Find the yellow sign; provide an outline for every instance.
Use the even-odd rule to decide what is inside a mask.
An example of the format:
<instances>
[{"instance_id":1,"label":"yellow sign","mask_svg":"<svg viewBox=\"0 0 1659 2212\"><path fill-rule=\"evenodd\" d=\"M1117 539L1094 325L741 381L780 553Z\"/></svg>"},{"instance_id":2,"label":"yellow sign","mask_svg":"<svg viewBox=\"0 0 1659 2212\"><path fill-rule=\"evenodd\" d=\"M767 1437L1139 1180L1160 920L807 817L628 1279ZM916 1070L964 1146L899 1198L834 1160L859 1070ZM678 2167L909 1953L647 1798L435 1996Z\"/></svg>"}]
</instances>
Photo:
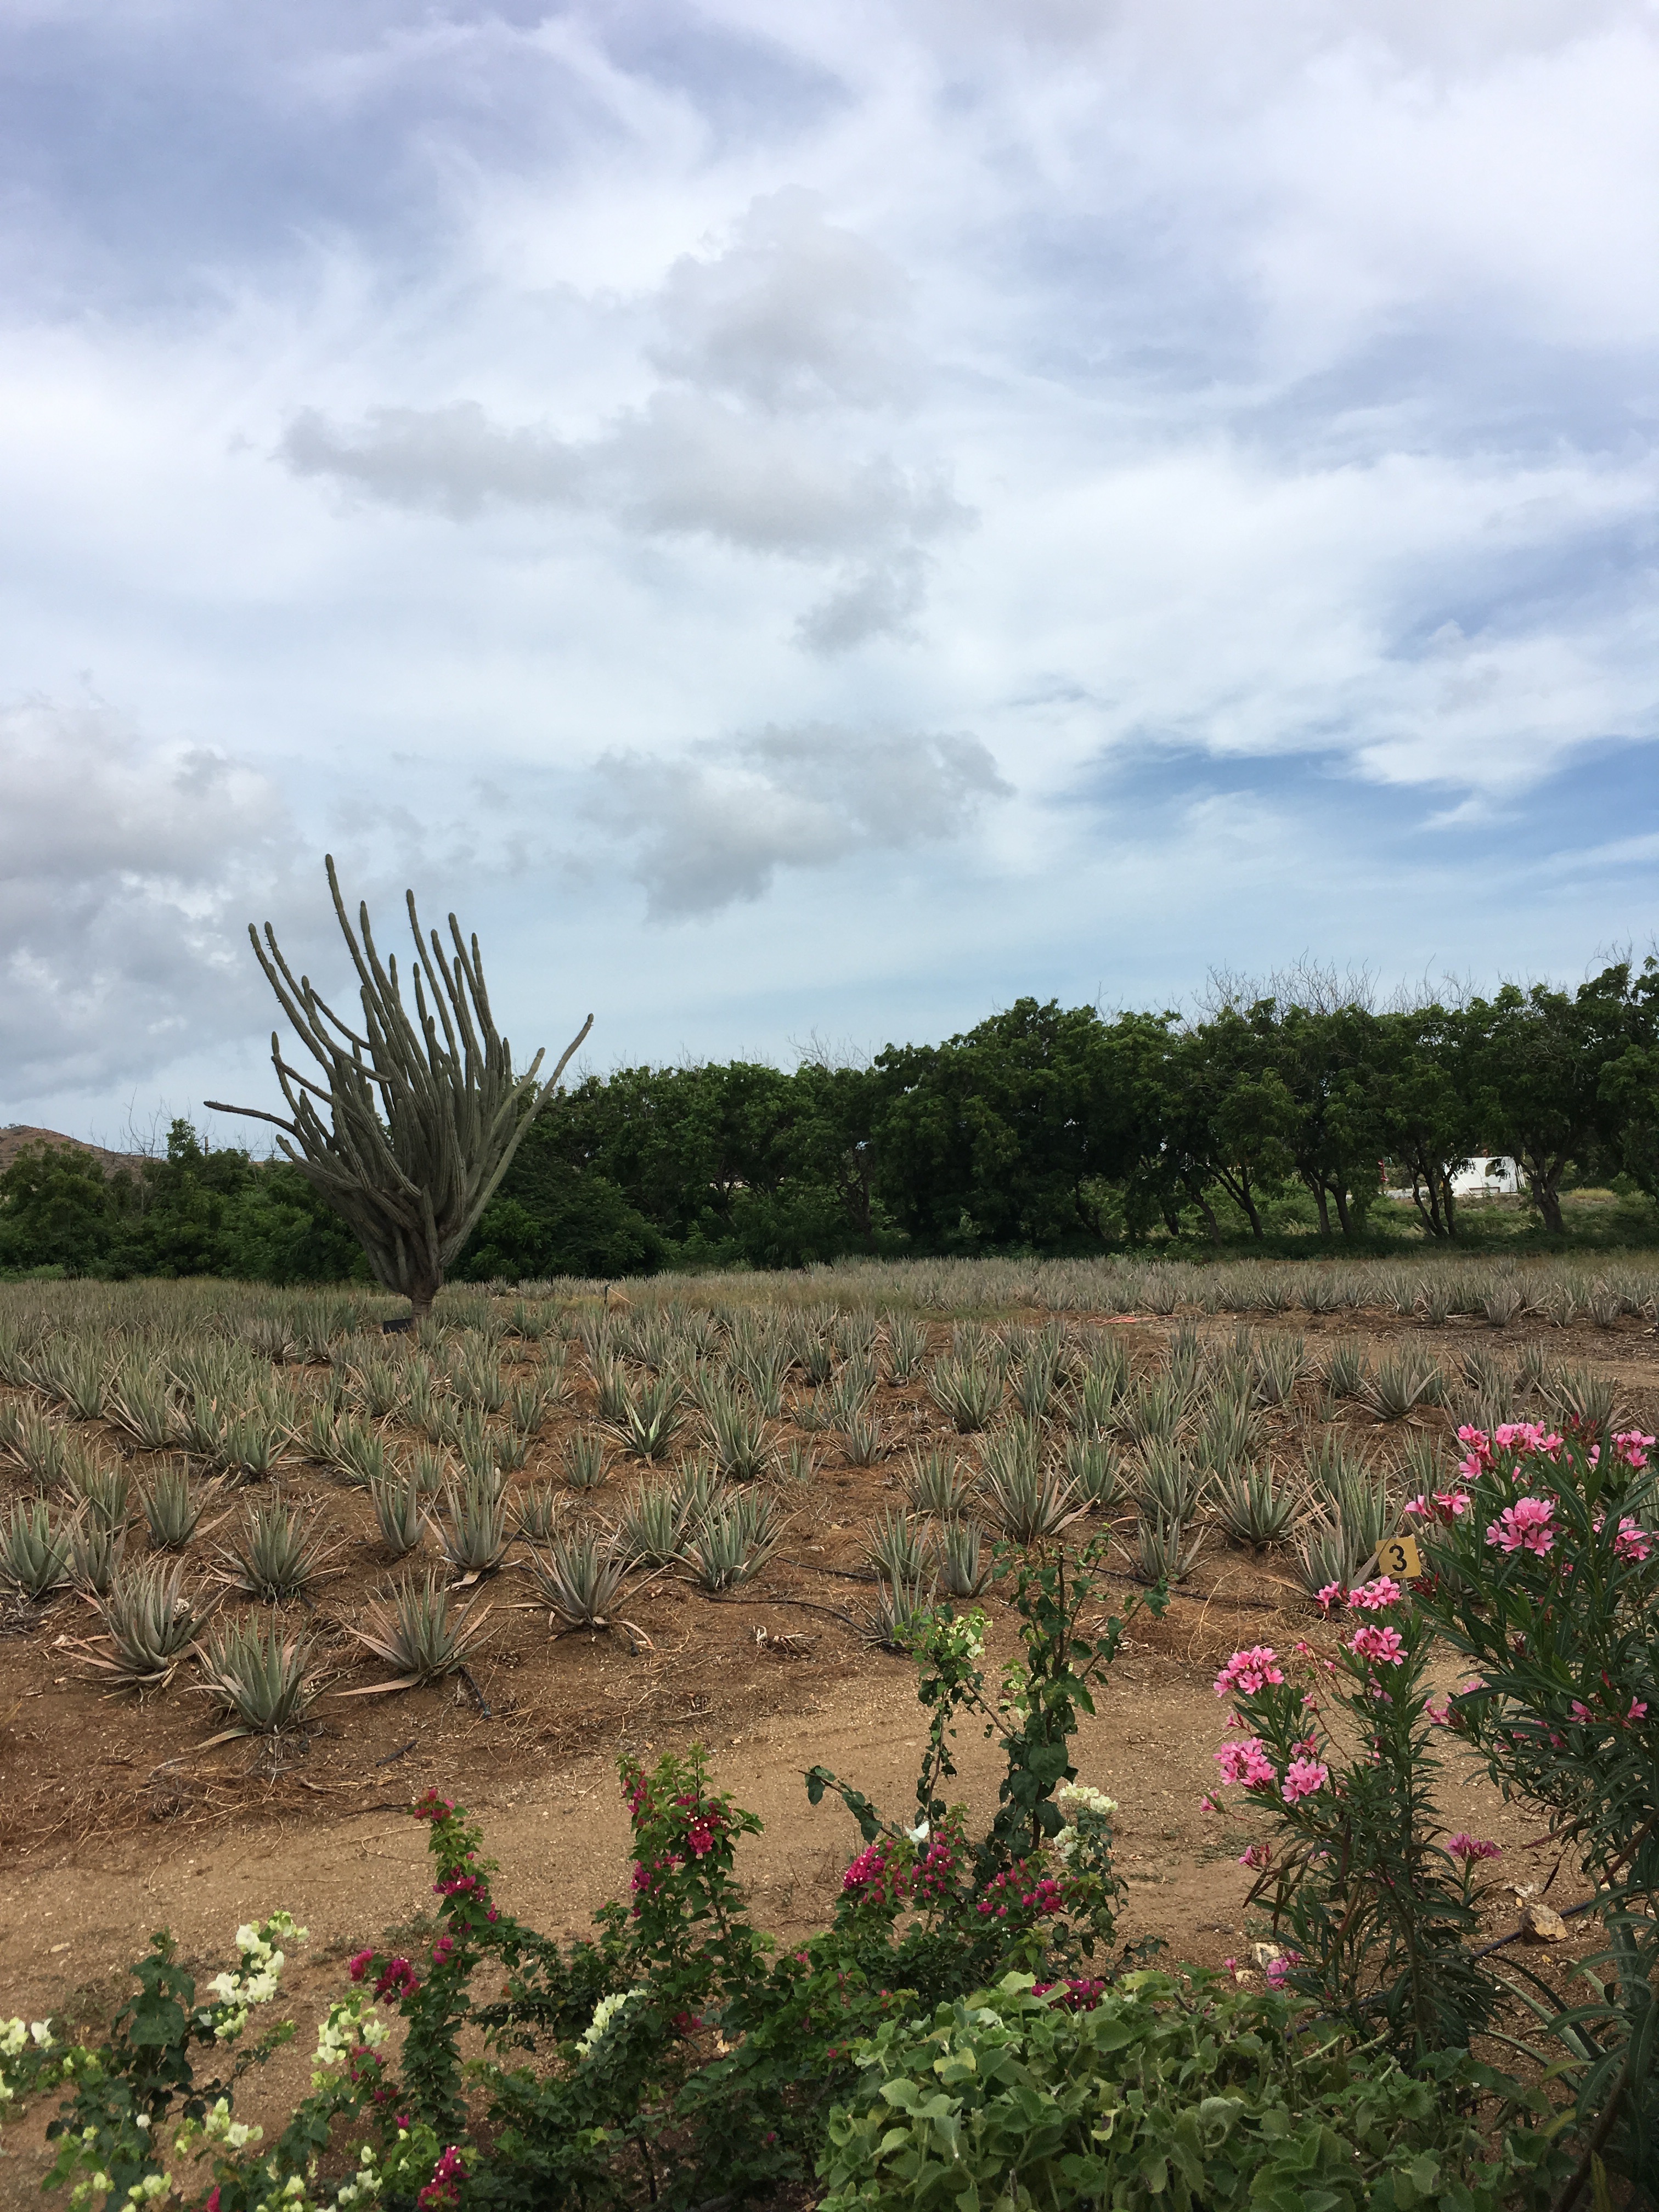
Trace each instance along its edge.
<instances>
[{"instance_id":1,"label":"yellow sign","mask_svg":"<svg viewBox=\"0 0 1659 2212\"><path fill-rule=\"evenodd\" d=\"M1375 1563L1378 1571L1396 1580L1408 1581L1423 1576L1424 1571L1419 1544L1413 1536L1401 1534L1386 1539L1379 1547Z\"/></svg>"}]
</instances>

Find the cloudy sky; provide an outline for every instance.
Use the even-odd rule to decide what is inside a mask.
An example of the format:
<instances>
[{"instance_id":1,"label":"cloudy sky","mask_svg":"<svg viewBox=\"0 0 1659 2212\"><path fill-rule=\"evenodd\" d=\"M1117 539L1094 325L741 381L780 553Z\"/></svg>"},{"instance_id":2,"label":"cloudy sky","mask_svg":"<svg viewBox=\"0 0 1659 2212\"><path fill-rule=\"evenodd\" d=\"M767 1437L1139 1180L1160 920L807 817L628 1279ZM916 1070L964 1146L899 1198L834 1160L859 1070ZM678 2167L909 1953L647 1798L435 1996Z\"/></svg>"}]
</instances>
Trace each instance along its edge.
<instances>
[{"instance_id":1,"label":"cloudy sky","mask_svg":"<svg viewBox=\"0 0 1659 2212\"><path fill-rule=\"evenodd\" d=\"M592 1008L588 1064L869 1048L949 1033L1024 993L1108 1005L1189 1003L1212 966L1261 973L1307 955L1382 977L1577 975L1659 927L1655 514L1659 461L1659 10L1641 0L811 0L431 6L323 0L248 9L204 0L0 0L0 1115L111 1139L216 1095L267 1101L270 1005L242 930L270 918L296 963L339 983L322 854L393 931L403 885L480 932L504 1029L556 1050Z\"/></svg>"}]
</instances>

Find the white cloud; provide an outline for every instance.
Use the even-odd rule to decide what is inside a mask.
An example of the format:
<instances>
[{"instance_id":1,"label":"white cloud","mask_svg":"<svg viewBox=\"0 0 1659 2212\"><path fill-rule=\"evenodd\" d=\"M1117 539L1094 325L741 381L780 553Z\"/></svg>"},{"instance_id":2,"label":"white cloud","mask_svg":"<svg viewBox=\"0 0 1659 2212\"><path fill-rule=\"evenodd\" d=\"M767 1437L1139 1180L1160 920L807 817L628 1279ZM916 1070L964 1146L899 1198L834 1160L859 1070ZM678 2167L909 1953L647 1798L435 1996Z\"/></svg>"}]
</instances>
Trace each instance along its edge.
<instances>
[{"instance_id":1,"label":"white cloud","mask_svg":"<svg viewBox=\"0 0 1659 2212\"><path fill-rule=\"evenodd\" d=\"M90 1087L141 1079L207 1042L247 1033L262 990L244 933L252 902L286 883L293 828L268 779L248 765L206 747L152 744L100 708L61 708L33 701L0 713L0 1058L14 1098L41 1087Z\"/></svg>"},{"instance_id":2,"label":"white cloud","mask_svg":"<svg viewBox=\"0 0 1659 2212\"><path fill-rule=\"evenodd\" d=\"M961 836L985 799L1011 795L985 746L969 736L870 733L821 726L775 728L673 760L634 753L605 755L597 764L588 816L636 849L633 873L647 890L648 915L659 922L714 913L736 902L759 899L781 869L826 869L851 856L893 852Z\"/></svg>"}]
</instances>

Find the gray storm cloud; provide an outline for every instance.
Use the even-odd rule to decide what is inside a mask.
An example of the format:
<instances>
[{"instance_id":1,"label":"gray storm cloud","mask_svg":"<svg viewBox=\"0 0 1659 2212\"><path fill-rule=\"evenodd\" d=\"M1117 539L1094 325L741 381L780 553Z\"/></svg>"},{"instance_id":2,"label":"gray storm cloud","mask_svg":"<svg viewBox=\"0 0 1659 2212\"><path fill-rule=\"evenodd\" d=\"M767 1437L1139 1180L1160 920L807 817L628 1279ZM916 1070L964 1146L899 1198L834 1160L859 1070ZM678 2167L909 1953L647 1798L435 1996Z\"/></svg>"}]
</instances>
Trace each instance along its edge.
<instances>
[{"instance_id":1,"label":"gray storm cloud","mask_svg":"<svg viewBox=\"0 0 1659 2212\"><path fill-rule=\"evenodd\" d=\"M828 725L807 725L761 732L669 760L634 751L605 756L596 765L587 811L597 823L635 847L634 875L646 889L650 918L662 922L707 915L764 894L779 870L825 868L860 852L889 852L961 836L985 801L1011 795L988 749L973 736L851 732Z\"/></svg>"}]
</instances>

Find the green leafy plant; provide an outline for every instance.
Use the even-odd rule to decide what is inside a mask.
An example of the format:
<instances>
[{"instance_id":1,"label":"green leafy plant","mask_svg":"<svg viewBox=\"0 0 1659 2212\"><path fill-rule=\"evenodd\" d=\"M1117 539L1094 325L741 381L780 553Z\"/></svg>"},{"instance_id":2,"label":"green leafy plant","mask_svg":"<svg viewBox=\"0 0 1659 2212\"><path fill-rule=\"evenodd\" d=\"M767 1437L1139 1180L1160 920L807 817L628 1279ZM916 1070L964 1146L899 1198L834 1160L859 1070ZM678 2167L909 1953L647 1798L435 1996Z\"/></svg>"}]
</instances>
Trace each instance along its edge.
<instances>
[{"instance_id":1,"label":"green leafy plant","mask_svg":"<svg viewBox=\"0 0 1659 2212\"><path fill-rule=\"evenodd\" d=\"M1223 2212L1318 2206L1327 2212L1410 2206L1441 2212L1494 2212L1532 2200L1542 2146L1513 2125L1545 2103L1457 2052L1419 2075L1379 2054L1353 2053L1334 2035L1297 2038L1285 2000L1233 1990L1210 1976L1137 1972L1111 1987L1007 1974L994 1986L937 2006L930 2017L892 2019L857 2045L858 2087L830 2120L820 2212L957 2212L971 2204L1042 2205L1062 2212L1107 2205L1150 2212L1168 2204ZM1493 2143L1474 2115L1478 2098L1502 2094L1510 2130Z\"/></svg>"}]
</instances>

